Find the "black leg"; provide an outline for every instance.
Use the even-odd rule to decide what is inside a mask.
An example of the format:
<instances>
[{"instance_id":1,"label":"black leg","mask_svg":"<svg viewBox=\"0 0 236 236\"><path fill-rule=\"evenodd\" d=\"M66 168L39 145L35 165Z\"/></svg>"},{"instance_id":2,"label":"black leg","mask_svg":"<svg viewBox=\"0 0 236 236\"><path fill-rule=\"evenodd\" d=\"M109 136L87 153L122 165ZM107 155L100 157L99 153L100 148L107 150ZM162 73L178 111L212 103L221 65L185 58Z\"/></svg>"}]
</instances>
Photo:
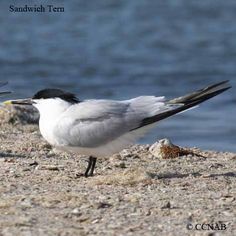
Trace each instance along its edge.
<instances>
[{"instance_id":1,"label":"black leg","mask_svg":"<svg viewBox=\"0 0 236 236\"><path fill-rule=\"evenodd\" d=\"M85 173L85 177L88 177L89 176L89 172L91 168L93 160L93 157L91 156L90 155L88 165L86 170Z\"/></svg>"},{"instance_id":2,"label":"black leg","mask_svg":"<svg viewBox=\"0 0 236 236\"><path fill-rule=\"evenodd\" d=\"M89 158L89 162L87 168L85 172L85 177L87 177L92 176L95 168L96 163L96 159L98 158L91 156Z\"/></svg>"},{"instance_id":3,"label":"black leg","mask_svg":"<svg viewBox=\"0 0 236 236\"><path fill-rule=\"evenodd\" d=\"M93 157L93 160L90 172L90 176L92 176L96 165L96 162L97 158L95 157Z\"/></svg>"}]
</instances>

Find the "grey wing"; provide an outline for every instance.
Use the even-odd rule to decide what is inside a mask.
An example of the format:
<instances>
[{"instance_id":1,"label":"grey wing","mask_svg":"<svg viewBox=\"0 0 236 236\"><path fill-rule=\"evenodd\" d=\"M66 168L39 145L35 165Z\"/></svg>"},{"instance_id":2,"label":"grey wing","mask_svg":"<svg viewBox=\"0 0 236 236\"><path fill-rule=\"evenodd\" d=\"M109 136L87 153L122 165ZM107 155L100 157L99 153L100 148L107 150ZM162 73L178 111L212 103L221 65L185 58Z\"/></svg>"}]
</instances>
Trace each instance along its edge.
<instances>
[{"instance_id":1,"label":"grey wing","mask_svg":"<svg viewBox=\"0 0 236 236\"><path fill-rule=\"evenodd\" d=\"M57 137L60 136L64 144L72 146L87 147L87 148L96 147L106 144L116 139L129 133L134 129L139 126L143 119L171 108L165 105L164 98L165 97L144 96L133 99L124 101L93 100L85 101L70 108L61 120L59 125L55 130ZM68 117L74 117L73 120ZM64 127L68 124L67 128Z\"/></svg>"},{"instance_id":2,"label":"grey wing","mask_svg":"<svg viewBox=\"0 0 236 236\"><path fill-rule=\"evenodd\" d=\"M82 102L71 107L65 114L54 131L59 143L66 145L91 148L107 144L114 146L113 150L117 150L122 147L144 134L149 129L151 125L166 118L194 107L203 102L225 91L230 88L227 81L223 81L192 93L182 97L166 101L164 97L145 96L139 97L129 100L123 101L93 100ZM116 139L121 143L117 144Z\"/></svg>"}]
</instances>

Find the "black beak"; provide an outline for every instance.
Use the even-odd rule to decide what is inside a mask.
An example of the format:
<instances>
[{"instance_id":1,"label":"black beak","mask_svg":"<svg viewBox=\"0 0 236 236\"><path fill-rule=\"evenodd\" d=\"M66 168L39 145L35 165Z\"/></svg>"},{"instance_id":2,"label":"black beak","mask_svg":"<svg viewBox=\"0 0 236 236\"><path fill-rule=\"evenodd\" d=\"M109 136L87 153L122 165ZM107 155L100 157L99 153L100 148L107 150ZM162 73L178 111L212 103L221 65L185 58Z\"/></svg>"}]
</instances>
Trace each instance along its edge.
<instances>
[{"instance_id":1,"label":"black beak","mask_svg":"<svg viewBox=\"0 0 236 236\"><path fill-rule=\"evenodd\" d=\"M35 102L32 101L32 99L19 99L17 100L10 100L3 102L3 103L7 105L7 104L22 105L31 105Z\"/></svg>"}]
</instances>

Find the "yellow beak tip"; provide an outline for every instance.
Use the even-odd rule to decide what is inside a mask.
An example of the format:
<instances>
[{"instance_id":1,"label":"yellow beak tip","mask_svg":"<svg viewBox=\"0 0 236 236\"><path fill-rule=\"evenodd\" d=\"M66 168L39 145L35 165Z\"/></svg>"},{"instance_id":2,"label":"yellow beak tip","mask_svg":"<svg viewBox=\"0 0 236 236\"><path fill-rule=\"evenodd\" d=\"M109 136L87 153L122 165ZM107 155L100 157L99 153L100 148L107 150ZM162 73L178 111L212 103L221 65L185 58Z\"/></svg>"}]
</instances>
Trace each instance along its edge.
<instances>
[{"instance_id":1,"label":"yellow beak tip","mask_svg":"<svg viewBox=\"0 0 236 236\"><path fill-rule=\"evenodd\" d=\"M6 100L8 101L4 101L3 104L8 105L12 104L12 101L10 100Z\"/></svg>"}]
</instances>

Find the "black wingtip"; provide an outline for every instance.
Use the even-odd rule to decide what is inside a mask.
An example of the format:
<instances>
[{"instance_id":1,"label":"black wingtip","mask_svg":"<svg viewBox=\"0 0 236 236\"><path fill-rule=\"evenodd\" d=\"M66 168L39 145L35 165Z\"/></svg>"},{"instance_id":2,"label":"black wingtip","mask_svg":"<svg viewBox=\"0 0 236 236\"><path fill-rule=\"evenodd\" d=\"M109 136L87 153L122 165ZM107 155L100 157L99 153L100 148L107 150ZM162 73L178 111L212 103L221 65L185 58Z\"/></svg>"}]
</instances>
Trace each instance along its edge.
<instances>
[{"instance_id":1,"label":"black wingtip","mask_svg":"<svg viewBox=\"0 0 236 236\"><path fill-rule=\"evenodd\" d=\"M134 130L142 127L156 122L164 119L171 116L188 109L192 107L196 106L205 101L218 95L231 88L231 85L227 86L224 86L230 81L226 80L228 81L223 81L207 87L205 88L192 93L179 98L168 101L168 104L177 104L181 105L181 106L172 110L169 110L165 112L143 119L141 123L137 128L131 130Z\"/></svg>"},{"instance_id":2,"label":"black wingtip","mask_svg":"<svg viewBox=\"0 0 236 236\"><path fill-rule=\"evenodd\" d=\"M0 82L0 87L2 87L8 84L8 81L3 81L5 82Z\"/></svg>"},{"instance_id":3,"label":"black wingtip","mask_svg":"<svg viewBox=\"0 0 236 236\"><path fill-rule=\"evenodd\" d=\"M220 86L226 85L225 86L231 81L229 80L224 80L226 81L222 81L208 86L201 90L201 89L198 91L204 91L211 90ZM229 87L232 85L227 86Z\"/></svg>"},{"instance_id":4,"label":"black wingtip","mask_svg":"<svg viewBox=\"0 0 236 236\"><path fill-rule=\"evenodd\" d=\"M0 96L12 93L11 91L2 91L4 92L0 92ZM2 82L0 82L0 87L2 87L8 84L8 82L6 81Z\"/></svg>"},{"instance_id":5,"label":"black wingtip","mask_svg":"<svg viewBox=\"0 0 236 236\"><path fill-rule=\"evenodd\" d=\"M9 91L3 91L5 92L0 92L0 97L2 95L11 94L13 92Z\"/></svg>"}]
</instances>

